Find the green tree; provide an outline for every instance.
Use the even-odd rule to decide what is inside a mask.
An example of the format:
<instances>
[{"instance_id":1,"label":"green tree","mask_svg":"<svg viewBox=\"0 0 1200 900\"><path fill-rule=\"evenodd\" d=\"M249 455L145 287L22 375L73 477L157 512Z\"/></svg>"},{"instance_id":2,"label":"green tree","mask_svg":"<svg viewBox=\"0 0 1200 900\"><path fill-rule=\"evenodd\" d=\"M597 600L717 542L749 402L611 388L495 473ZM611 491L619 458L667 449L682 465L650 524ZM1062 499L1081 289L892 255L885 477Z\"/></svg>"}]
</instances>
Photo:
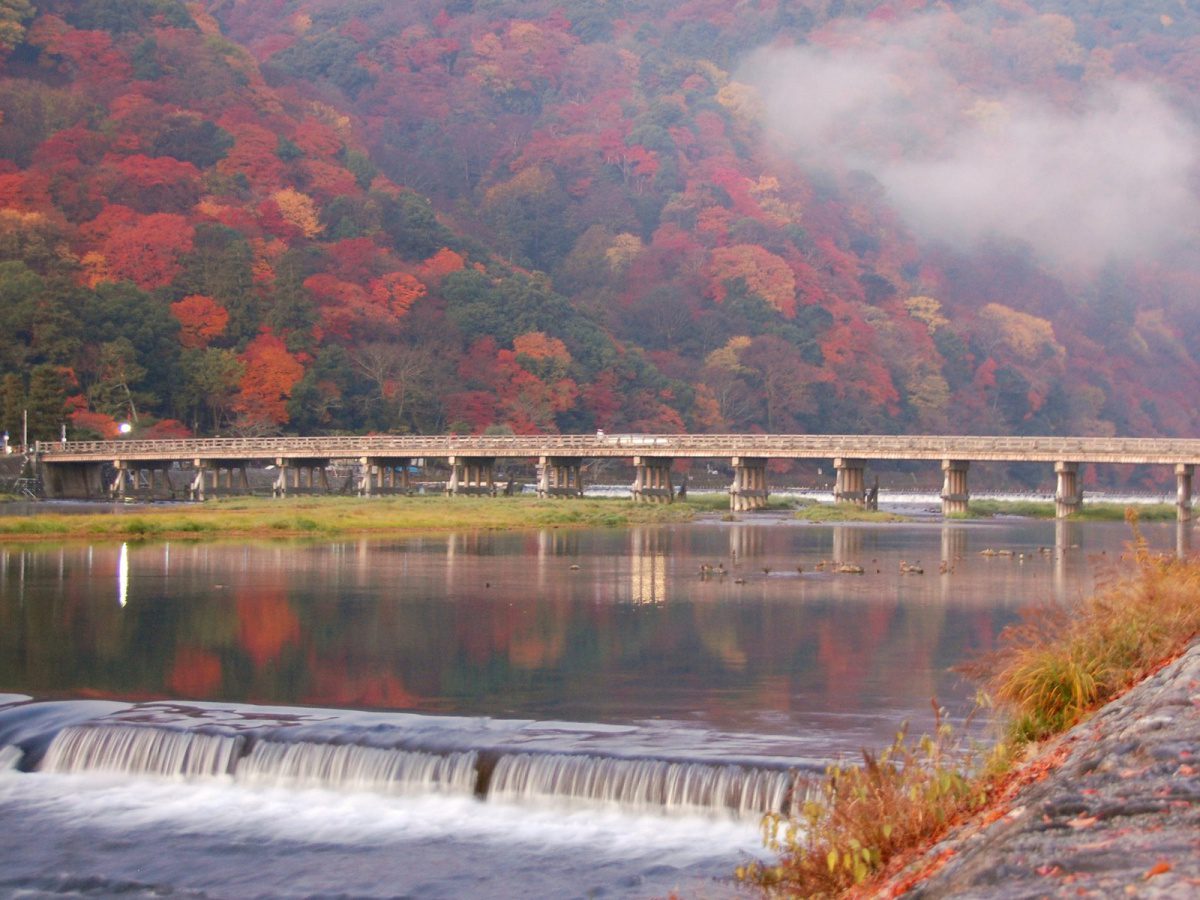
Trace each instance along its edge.
<instances>
[{"instance_id":1,"label":"green tree","mask_svg":"<svg viewBox=\"0 0 1200 900\"><path fill-rule=\"evenodd\" d=\"M53 365L43 364L34 368L31 374L27 403L29 438L31 442L37 440L47 441L57 439L60 434L61 426L66 422L67 412L65 382L59 370Z\"/></svg>"},{"instance_id":2,"label":"green tree","mask_svg":"<svg viewBox=\"0 0 1200 900\"><path fill-rule=\"evenodd\" d=\"M196 227L192 251L184 260L184 270L172 285L172 300L200 293L219 301L231 315L225 334L227 340L237 346L243 346L257 334L262 319L253 278L253 251L243 236L235 230L220 225L204 223Z\"/></svg>"},{"instance_id":3,"label":"green tree","mask_svg":"<svg viewBox=\"0 0 1200 900\"><path fill-rule=\"evenodd\" d=\"M134 386L141 382L147 374L147 369L137 363L138 354L131 341L123 336L103 344L100 348L97 381L90 386L87 393L91 409L119 419L127 418L136 425L139 420L139 406L145 407L154 403L154 396L144 391L134 392Z\"/></svg>"},{"instance_id":4,"label":"green tree","mask_svg":"<svg viewBox=\"0 0 1200 900\"><path fill-rule=\"evenodd\" d=\"M0 381L0 430L7 433L13 442L19 441L22 433L23 414L26 407L26 397L24 380L18 374L9 372Z\"/></svg>"},{"instance_id":5,"label":"green tree","mask_svg":"<svg viewBox=\"0 0 1200 900\"><path fill-rule=\"evenodd\" d=\"M181 387L174 398L177 413L182 420L190 422L194 431L199 434L216 431L227 427L228 413L235 397L244 368L232 350L211 348L184 350L180 360Z\"/></svg>"}]
</instances>

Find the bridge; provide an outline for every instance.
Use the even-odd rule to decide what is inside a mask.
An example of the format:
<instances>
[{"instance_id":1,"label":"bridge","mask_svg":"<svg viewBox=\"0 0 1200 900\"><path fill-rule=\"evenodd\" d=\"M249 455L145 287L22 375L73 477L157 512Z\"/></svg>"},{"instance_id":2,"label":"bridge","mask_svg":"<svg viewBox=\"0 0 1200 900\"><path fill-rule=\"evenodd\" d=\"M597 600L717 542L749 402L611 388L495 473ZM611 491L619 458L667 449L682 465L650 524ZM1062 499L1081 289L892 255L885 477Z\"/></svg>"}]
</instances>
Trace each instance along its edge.
<instances>
[{"instance_id":1,"label":"bridge","mask_svg":"<svg viewBox=\"0 0 1200 900\"><path fill-rule=\"evenodd\" d=\"M636 501L669 502L677 495L671 472L675 459L728 459L733 469L729 500L735 512L762 507L768 498L767 463L773 459L831 460L836 473L835 501L863 505L871 500L864 472L872 460L937 461L943 473L942 512L966 512L969 496L967 475L971 462L1038 462L1052 465L1056 478L1056 514L1065 518L1078 510L1083 500L1078 472L1081 464L1143 464L1175 467L1178 518L1191 519L1193 473L1200 456L1200 440L1163 438L708 434L695 435L597 434L592 435L482 436L443 435L201 438L197 439L38 442L34 450L48 498L89 498L184 495L197 501L216 493L249 492L248 467L265 467L274 471L273 494L351 490L362 496L410 491L410 473L417 461L440 460L448 467L447 494L497 494L496 461L501 458L537 460L539 496L574 496L582 494L584 460L628 459L636 472L630 495ZM348 472L339 486L330 483L330 470ZM176 486L171 477L187 479Z\"/></svg>"}]
</instances>

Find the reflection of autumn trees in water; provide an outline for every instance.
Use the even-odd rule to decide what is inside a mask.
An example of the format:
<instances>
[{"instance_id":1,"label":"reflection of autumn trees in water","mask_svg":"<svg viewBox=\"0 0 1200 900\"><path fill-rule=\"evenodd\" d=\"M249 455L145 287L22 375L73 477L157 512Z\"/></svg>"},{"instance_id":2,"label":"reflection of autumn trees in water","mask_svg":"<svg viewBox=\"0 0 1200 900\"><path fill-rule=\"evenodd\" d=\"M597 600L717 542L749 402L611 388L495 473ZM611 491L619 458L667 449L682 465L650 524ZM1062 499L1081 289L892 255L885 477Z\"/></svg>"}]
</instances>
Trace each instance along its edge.
<instances>
[{"instance_id":1,"label":"reflection of autumn trees in water","mask_svg":"<svg viewBox=\"0 0 1200 900\"><path fill-rule=\"evenodd\" d=\"M796 548L795 530L736 525L714 532L647 528L608 533L551 532L305 546L301 545L133 547L129 599L124 609L115 599L116 551L105 548L5 552L0 622L0 688L41 693L90 693L126 697L163 696L353 707L535 714L581 708L598 717L702 711L719 719L758 711L853 710L885 696L923 706L944 682L944 669L970 648L988 648L1008 613L1003 604L948 602L944 577L898 578L894 552L867 529L837 536L821 529L823 546ZM876 555L887 570L858 577L795 571L795 561L829 557L836 550L866 562ZM1013 566L993 578L1003 599L1025 588ZM12 586L19 561L27 591L37 582L38 602L19 604ZM725 565L727 576L701 580L699 564Z\"/></svg>"}]
</instances>

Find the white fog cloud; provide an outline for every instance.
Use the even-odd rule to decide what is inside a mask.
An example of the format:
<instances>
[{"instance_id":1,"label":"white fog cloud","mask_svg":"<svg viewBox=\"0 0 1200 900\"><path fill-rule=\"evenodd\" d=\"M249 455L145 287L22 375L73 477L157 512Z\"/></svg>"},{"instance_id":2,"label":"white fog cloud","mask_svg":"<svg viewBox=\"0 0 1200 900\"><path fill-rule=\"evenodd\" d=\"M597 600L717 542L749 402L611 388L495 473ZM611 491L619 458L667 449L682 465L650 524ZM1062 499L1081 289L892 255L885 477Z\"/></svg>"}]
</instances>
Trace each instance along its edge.
<instances>
[{"instance_id":1,"label":"white fog cloud","mask_svg":"<svg viewBox=\"0 0 1200 900\"><path fill-rule=\"evenodd\" d=\"M817 167L866 170L879 180L916 233L966 249L988 238L1027 242L1051 264L1076 271L1091 269L1111 259L1131 261L1168 253L1183 231L1190 232L1200 210L1189 186L1197 164L1198 132L1150 86L1116 82L1097 88L1080 107L1066 111L1032 95L982 96L956 83L937 63L928 43L937 35L920 22L892 31L886 45L864 50L862 42L848 41L845 49L804 48L760 51L737 76L759 89L771 127L804 162Z\"/></svg>"}]
</instances>

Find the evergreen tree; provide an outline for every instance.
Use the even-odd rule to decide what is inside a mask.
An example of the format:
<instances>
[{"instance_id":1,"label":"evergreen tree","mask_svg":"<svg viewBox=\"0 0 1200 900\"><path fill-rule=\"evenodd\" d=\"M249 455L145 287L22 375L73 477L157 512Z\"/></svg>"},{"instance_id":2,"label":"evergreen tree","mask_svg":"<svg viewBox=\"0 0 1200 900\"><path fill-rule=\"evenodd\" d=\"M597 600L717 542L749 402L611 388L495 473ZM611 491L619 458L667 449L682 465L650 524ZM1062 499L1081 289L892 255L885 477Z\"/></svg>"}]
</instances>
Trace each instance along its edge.
<instances>
[{"instance_id":1,"label":"evergreen tree","mask_svg":"<svg viewBox=\"0 0 1200 900\"><path fill-rule=\"evenodd\" d=\"M19 443L22 435L23 414L26 407L25 386L21 377L15 373L8 373L0 381L0 429L9 435L10 443Z\"/></svg>"},{"instance_id":2,"label":"evergreen tree","mask_svg":"<svg viewBox=\"0 0 1200 900\"><path fill-rule=\"evenodd\" d=\"M49 441L59 437L62 424L66 421L67 410L65 384L61 374L57 368L47 363L34 368L31 374L27 405L29 438L30 442L38 440Z\"/></svg>"}]
</instances>

